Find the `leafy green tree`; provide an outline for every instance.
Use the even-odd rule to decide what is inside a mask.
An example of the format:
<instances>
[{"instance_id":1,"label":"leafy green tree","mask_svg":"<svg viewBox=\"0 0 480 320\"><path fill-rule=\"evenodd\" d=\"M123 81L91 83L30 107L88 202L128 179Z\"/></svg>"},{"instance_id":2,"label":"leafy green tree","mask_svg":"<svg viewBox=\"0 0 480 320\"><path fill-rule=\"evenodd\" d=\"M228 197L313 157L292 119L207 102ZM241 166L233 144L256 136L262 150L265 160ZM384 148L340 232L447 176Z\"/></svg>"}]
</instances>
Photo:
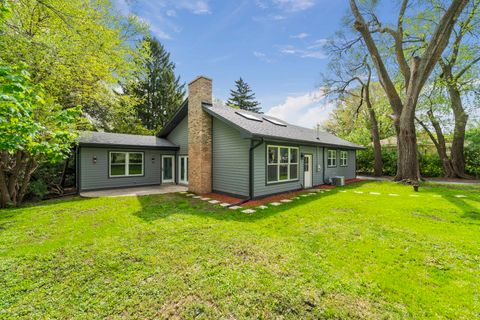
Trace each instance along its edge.
<instances>
[{"instance_id":1,"label":"leafy green tree","mask_svg":"<svg viewBox=\"0 0 480 320\"><path fill-rule=\"evenodd\" d=\"M353 27L357 32L359 36L350 43L354 43L363 40L373 62L379 80L389 100L394 116L394 124L397 136L398 163L395 181L418 181L420 174L418 158L415 122L415 113L419 96L444 51L453 32L457 19L469 1L465 0L453 0L438 18L438 24L434 27L424 29L425 41L418 42L418 39L412 37L405 28L405 21L422 17L408 14L412 7L411 0L402 0L394 27L387 23L382 23L374 11L375 6L379 1L362 1L362 5L368 2L366 6L359 7L356 0L349 0L353 21ZM393 48L393 54L386 58L381 52L382 47ZM428 11L432 9L432 5L421 7L417 4L417 11ZM392 66L394 78L387 65Z\"/></svg>"},{"instance_id":2,"label":"leafy green tree","mask_svg":"<svg viewBox=\"0 0 480 320\"><path fill-rule=\"evenodd\" d=\"M0 65L0 197L0 207L3 208L10 204L15 206L21 203L28 187L32 173L37 169L40 164L48 162L57 162L67 157L70 152L76 136L76 128L81 111L76 107L64 108L49 99L44 99L44 95L40 87L32 83L29 73L22 67L12 67L5 65Z\"/></svg>"},{"instance_id":3,"label":"leafy green tree","mask_svg":"<svg viewBox=\"0 0 480 320\"><path fill-rule=\"evenodd\" d=\"M465 173L465 135L469 114L472 104L468 102L469 98L478 88L478 80L480 73L480 56L479 52L480 46L478 29L480 25L480 0L471 0L460 17L454 28L454 33L450 42L439 61L439 66L432 84L427 92L427 101L422 109L426 109L426 117L419 115L419 122L429 135L436 147L443 164L444 176L456 178L469 178ZM435 4L435 10L432 11L428 20L434 27L438 22L438 17L445 11L444 4L436 0L432 0ZM449 127L453 127L452 142L449 155L445 140L445 134L449 131ZM421 37L423 33L417 23L410 28ZM452 118L452 121L446 121L445 118ZM425 117L431 124L426 124Z\"/></svg>"},{"instance_id":4,"label":"leafy green tree","mask_svg":"<svg viewBox=\"0 0 480 320\"><path fill-rule=\"evenodd\" d=\"M95 127L112 131L112 118L120 108L134 108L123 96L117 96L113 92L118 86L119 81L124 81L131 76L136 67L132 58L138 53L132 43L145 31L145 27L134 16L126 17L115 12L110 0L30 0L28 1L14 1L11 7L12 13L7 19L0 38L0 59L11 65L21 62L28 64L32 83L42 85L46 94L65 108L81 105L85 114L91 120Z\"/></svg>"},{"instance_id":5,"label":"leafy green tree","mask_svg":"<svg viewBox=\"0 0 480 320\"><path fill-rule=\"evenodd\" d=\"M235 89L230 90L231 97L227 100L226 104L231 107L244 110L258 113L262 113L261 109L259 102L255 100L255 95L252 91L249 85L240 77L239 79L235 81Z\"/></svg>"},{"instance_id":6,"label":"leafy green tree","mask_svg":"<svg viewBox=\"0 0 480 320\"><path fill-rule=\"evenodd\" d=\"M153 37L149 36L144 38L141 44L140 50L141 54L136 61L139 70L135 74L133 81L129 82L125 88L126 92L137 98L139 102L135 107L136 112L144 127L150 130L158 131L168 122L184 100L185 92L184 86L179 77L175 75L175 65L170 59L170 55L159 41Z\"/></svg>"}]
</instances>

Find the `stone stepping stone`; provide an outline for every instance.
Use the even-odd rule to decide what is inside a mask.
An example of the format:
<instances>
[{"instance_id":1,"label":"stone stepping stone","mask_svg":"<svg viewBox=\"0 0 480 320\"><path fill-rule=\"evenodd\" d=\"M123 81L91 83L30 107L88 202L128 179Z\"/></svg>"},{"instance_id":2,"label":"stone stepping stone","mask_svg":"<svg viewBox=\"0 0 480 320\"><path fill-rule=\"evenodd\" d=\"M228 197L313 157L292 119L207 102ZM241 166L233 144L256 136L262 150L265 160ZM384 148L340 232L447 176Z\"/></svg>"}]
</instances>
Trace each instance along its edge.
<instances>
[{"instance_id":1,"label":"stone stepping stone","mask_svg":"<svg viewBox=\"0 0 480 320\"><path fill-rule=\"evenodd\" d=\"M221 203L220 206L222 207L226 207L230 205L230 203Z\"/></svg>"},{"instance_id":2,"label":"stone stepping stone","mask_svg":"<svg viewBox=\"0 0 480 320\"><path fill-rule=\"evenodd\" d=\"M307 197L311 195L306 194L303 194L299 196L303 197Z\"/></svg>"},{"instance_id":3,"label":"stone stepping stone","mask_svg":"<svg viewBox=\"0 0 480 320\"><path fill-rule=\"evenodd\" d=\"M282 204L279 202L273 202L269 204L273 206L278 206Z\"/></svg>"},{"instance_id":4,"label":"stone stepping stone","mask_svg":"<svg viewBox=\"0 0 480 320\"><path fill-rule=\"evenodd\" d=\"M315 195L315 193L311 193L313 192L309 193L307 194L309 195Z\"/></svg>"},{"instance_id":5,"label":"stone stepping stone","mask_svg":"<svg viewBox=\"0 0 480 320\"><path fill-rule=\"evenodd\" d=\"M257 207L258 209L262 209L263 210L268 208L268 206L262 205Z\"/></svg>"},{"instance_id":6,"label":"stone stepping stone","mask_svg":"<svg viewBox=\"0 0 480 320\"><path fill-rule=\"evenodd\" d=\"M187 197L192 197L196 195L193 194L186 194Z\"/></svg>"},{"instance_id":7,"label":"stone stepping stone","mask_svg":"<svg viewBox=\"0 0 480 320\"><path fill-rule=\"evenodd\" d=\"M229 209L234 210L240 209L243 207L239 206L232 206L230 207L229 208Z\"/></svg>"},{"instance_id":8,"label":"stone stepping stone","mask_svg":"<svg viewBox=\"0 0 480 320\"><path fill-rule=\"evenodd\" d=\"M332 190L330 189L325 189L325 191L330 192Z\"/></svg>"},{"instance_id":9,"label":"stone stepping stone","mask_svg":"<svg viewBox=\"0 0 480 320\"><path fill-rule=\"evenodd\" d=\"M299 200L301 198L297 196L297 197L292 198L295 200Z\"/></svg>"},{"instance_id":10,"label":"stone stepping stone","mask_svg":"<svg viewBox=\"0 0 480 320\"><path fill-rule=\"evenodd\" d=\"M204 201L211 200L211 198L205 197L203 198L199 198Z\"/></svg>"},{"instance_id":11,"label":"stone stepping stone","mask_svg":"<svg viewBox=\"0 0 480 320\"><path fill-rule=\"evenodd\" d=\"M398 194L387 194L390 196L401 196Z\"/></svg>"},{"instance_id":12,"label":"stone stepping stone","mask_svg":"<svg viewBox=\"0 0 480 320\"><path fill-rule=\"evenodd\" d=\"M254 213L257 211L253 209L245 209L247 210L242 210L243 213L248 213L246 214Z\"/></svg>"},{"instance_id":13,"label":"stone stepping stone","mask_svg":"<svg viewBox=\"0 0 480 320\"><path fill-rule=\"evenodd\" d=\"M456 198L465 198L468 196L462 195L455 195Z\"/></svg>"},{"instance_id":14,"label":"stone stepping stone","mask_svg":"<svg viewBox=\"0 0 480 320\"><path fill-rule=\"evenodd\" d=\"M280 201L280 202L287 203L292 202L292 200L288 199L283 199L281 200Z\"/></svg>"},{"instance_id":15,"label":"stone stepping stone","mask_svg":"<svg viewBox=\"0 0 480 320\"><path fill-rule=\"evenodd\" d=\"M358 194L362 194L365 192L361 191L354 191L354 193Z\"/></svg>"},{"instance_id":16,"label":"stone stepping stone","mask_svg":"<svg viewBox=\"0 0 480 320\"><path fill-rule=\"evenodd\" d=\"M187 194L189 192L185 191L182 191L178 193L182 194Z\"/></svg>"},{"instance_id":17,"label":"stone stepping stone","mask_svg":"<svg viewBox=\"0 0 480 320\"><path fill-rule=\"evenodd\" d=\"M414 194L412 194L408 196L412 197L419 197L421 196Z\"/></svg>"},{"instance_id":18,"label":"stone stepping stone","mask_svg":"<svg viewBox=\"0 0 480 320\"><path fill-rule=\"evenodd\" d=\"M443 196L439 195L433 195L433 197L434 197L438 198Z\"/></svg>"},{"instance_id":19,"label":"stone stepping stone","mask_svg":"<svg viewBox=\"0 0 480 320\"><path fill-rule=\"evenodd\" d=\"M203 198L200 196L193 196L193 198L198 199Z\"/></svg>"},{"instance_id":20,"label":"stone stepping stone","mask_svg":"<svg viewBox=\"0 0 480 320\"><path fill-rule=\"evenodd\" d=\"M374 195L379 195L382 193L376 192L369 192L369 194Z\"/></svg>"},{"instance_id":21,"label":"stone stepping stone","mask_svg":"<svg viewBox=\"0 0 480 320\"><path fill-rule=\"evenodd\" d=\"M340 190L339 192L346 193L348 191L344 190Z\"/></svg>"},{"instance_id":22,"label":"stone stepping stone","mask_svg":"<svg viewBox=\"0 0 480 320\"><path fill-rule=\"evenodd\" d=\"M212 204L216 204L220 202L221 201L215 200L209 200L211 201L207 201Z\"/></svg>"}]
</instances>

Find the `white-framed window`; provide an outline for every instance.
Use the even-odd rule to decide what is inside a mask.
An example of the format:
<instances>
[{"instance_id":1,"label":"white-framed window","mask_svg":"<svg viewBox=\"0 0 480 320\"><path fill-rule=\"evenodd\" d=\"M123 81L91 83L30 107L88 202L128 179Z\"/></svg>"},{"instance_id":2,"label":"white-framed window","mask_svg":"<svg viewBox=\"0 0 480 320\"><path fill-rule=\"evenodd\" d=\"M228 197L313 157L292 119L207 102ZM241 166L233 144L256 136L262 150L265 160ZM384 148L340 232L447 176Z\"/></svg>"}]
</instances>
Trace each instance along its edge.
<instances>
[{"instance_id":1,"label":"white-framed window","mask_svg":"<svg viewBox=\"0 0 480 320\"><path fill-rule=\"evenodd\" d=\"M267 183L276 183L281 182L294 181L298 180L299 160L299 147L294 147L282 146L269 145L267 148Z\"/></svg>"},{"instance_id":2,"label":"white-framed window","mask_svg":"<svg viewBox=\"0 0 480 320\"><path fill-rule=\"evenodd\" d=\"M144 172L144 152L124 152L110 151L109 154L109 177L116 177L139 176L143 176Z\"/></svg>"},{"instance_id":3,"label":"white-framed window","mask_svg":"<svg viewBox=\"0 0 480 320\"><path fill-rule=\"evenodd\" d=\"M336 167L337 165L336 160L337 155L337 151L335 150L330 150L330 148L327 152L327 167Z\"/></svg>"},{"instance_id":4,"label":"white-framed window","mask_svg":"<svg viewBox=\"0 0 480 320\"><path fill-rule=\"evenodd\" d=\"M340 151L340 166L344 166L342 167L348 166L348 151Z\"/></svg>"}]
</instances>

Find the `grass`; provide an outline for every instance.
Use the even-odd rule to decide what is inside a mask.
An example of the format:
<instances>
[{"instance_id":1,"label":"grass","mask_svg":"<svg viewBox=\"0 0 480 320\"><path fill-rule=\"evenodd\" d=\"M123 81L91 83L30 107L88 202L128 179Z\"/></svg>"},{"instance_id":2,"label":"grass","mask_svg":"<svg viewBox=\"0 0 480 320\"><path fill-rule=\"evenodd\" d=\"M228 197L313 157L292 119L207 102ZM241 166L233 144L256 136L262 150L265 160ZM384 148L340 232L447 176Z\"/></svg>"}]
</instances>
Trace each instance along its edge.
<instances>
[{"instance_id":1,"label":"grass","mask_svg":"<svg viewBox=\"0 0 480 320\"><path fill-rule=\"evenodd\" d=\"M388 182L364 182L323 193L249 215L225 209L215 208L203 202L178 195L85 199L77 198L46 202L0 212L0 318L70 318L81 319L104 318L194 318L201 319L226 318L478 318L480 314L480 188L472 186L452 186L426 185L421 187L419 197L411 197L411 188ZM368 192L382 192L380 196ZM400 194L396 198L387 193ZM460 194L468 197L456 198Z\"/></svg>"}]
</instances>

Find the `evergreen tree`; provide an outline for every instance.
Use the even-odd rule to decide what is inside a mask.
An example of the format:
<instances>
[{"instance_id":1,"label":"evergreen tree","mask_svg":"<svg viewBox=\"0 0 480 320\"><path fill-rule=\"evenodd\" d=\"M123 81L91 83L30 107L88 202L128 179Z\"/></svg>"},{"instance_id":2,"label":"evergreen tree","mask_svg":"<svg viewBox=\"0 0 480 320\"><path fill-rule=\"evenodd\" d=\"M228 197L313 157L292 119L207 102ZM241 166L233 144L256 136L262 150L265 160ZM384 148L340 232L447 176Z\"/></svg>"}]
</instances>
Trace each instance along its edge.
<instances>
[{"instance_id":1,"label":"evergreen tree","mask_svg":"<svg viewBox=\"0 0 480 320\"><path fill-rule=\"evenodd\" d=\"M150 130L158 131L168 122L180 106L184 99L185 93L184 84L180 82L180 78L175 75L175 64L170 61L170 55L160 43L158 40L152 37L147 37L142 40L141 56L136 59L141 71L136 73L135 80L128 85L126 91L136 97L139 101L136 107L137 114L144 127Z\"/></svg>"},{"instance_id":2,"label":"evergreen tree","mask_svg":"<svg viewBox=\"0 0 480 320\"><path fill-rule=\"evenodd\" d=\"M255 95L252 91L249 85L240 77L239 80L235 81L235 90L230 90L231 96L228 100L226 104L231 107L248 111L259 113L263 113L261 110L260 103L255 100Z\"/></svg>"}]
</instances>

